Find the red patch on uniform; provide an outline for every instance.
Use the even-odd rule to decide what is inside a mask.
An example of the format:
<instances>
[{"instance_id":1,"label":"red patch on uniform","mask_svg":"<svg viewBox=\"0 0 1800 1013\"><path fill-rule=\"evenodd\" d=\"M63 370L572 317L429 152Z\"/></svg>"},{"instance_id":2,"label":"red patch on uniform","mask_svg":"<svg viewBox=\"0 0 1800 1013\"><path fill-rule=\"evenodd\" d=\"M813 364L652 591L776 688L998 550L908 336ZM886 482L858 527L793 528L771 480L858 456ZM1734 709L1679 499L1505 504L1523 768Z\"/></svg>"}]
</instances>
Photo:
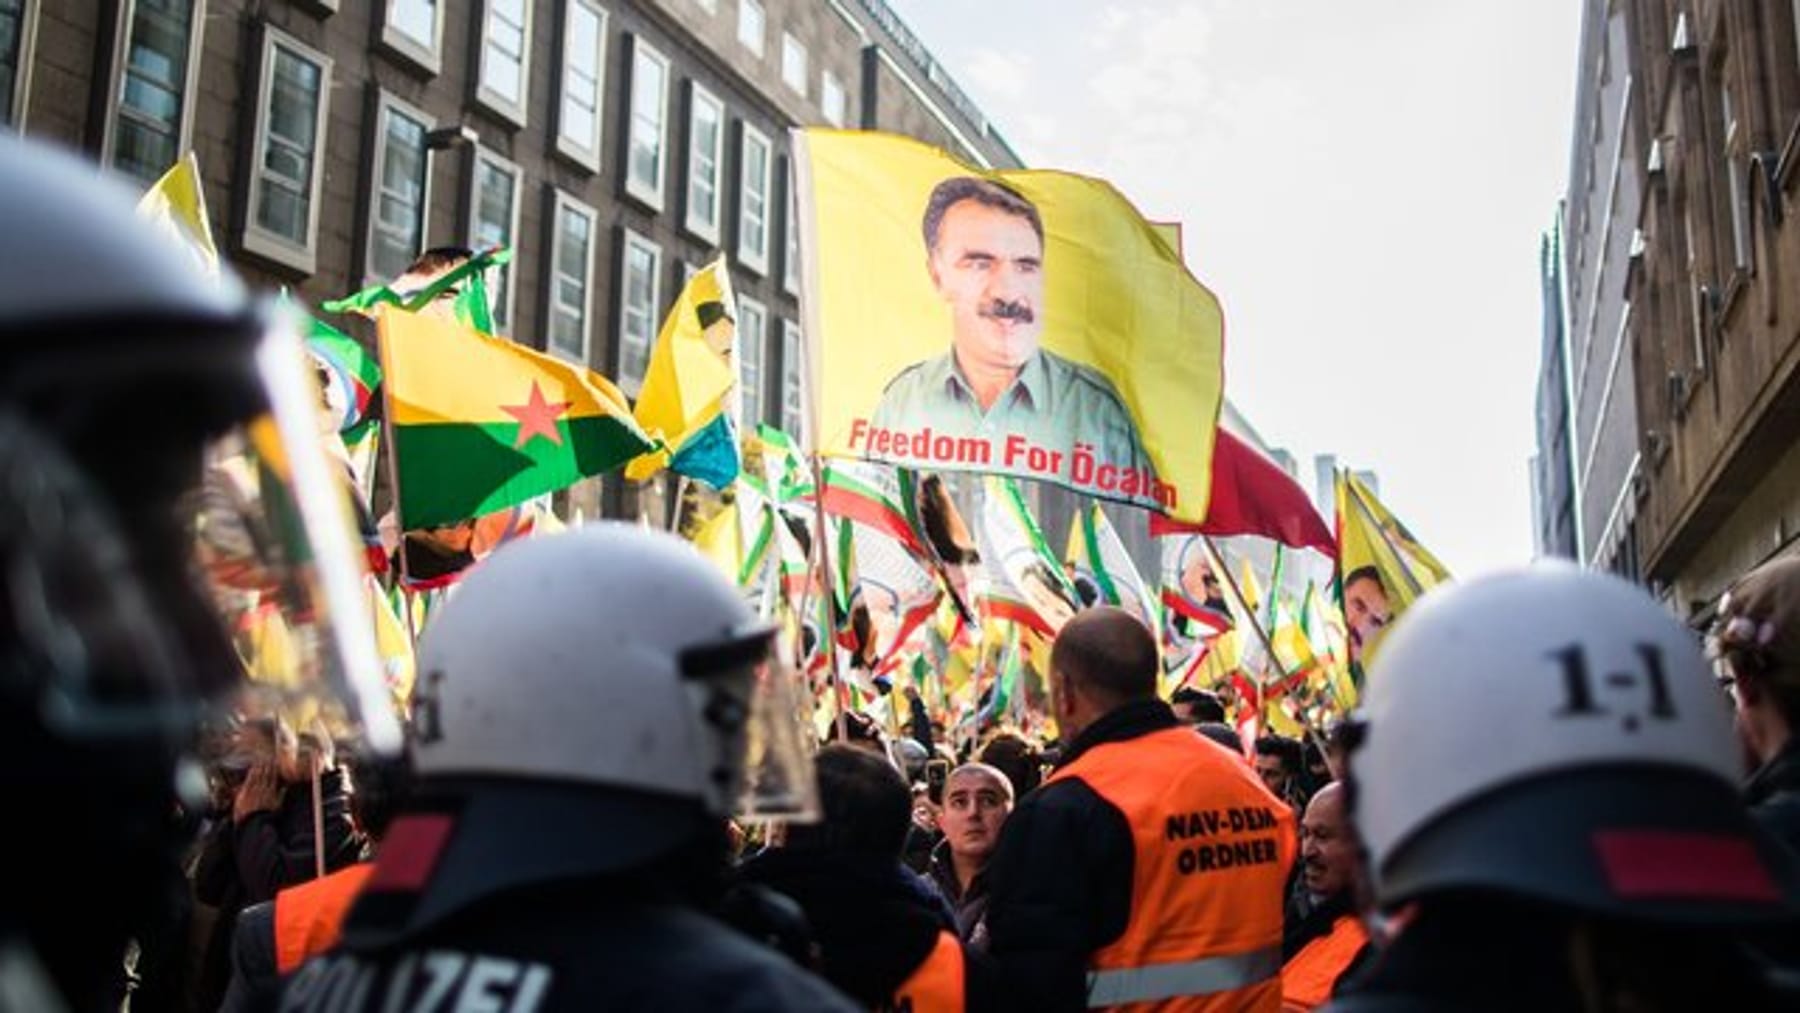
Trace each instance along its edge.
<instances>
[{"instance_id":1,"label":"red patch on uniform","mask_svg":"<svg viewBox=\"0 0 1800 1013\"><path fill-rule=\"evenodd\" d=\"M1750 839L1737 836L1671 831L1608 831L1596 833L1592 839L1614 895L1626 899L1690 899L1779 903L1781 894Z\"/></svg>"},{"instance_id":2,"label":"red patch on uniform","mask_svg":"<svg viewBox=\"0 0 1800 1013\"><path fill-rule=\"evenodd\" d=\"M366 887L370 891L419 891L427 882L444 849L454 824L451 816L439 813L416 813L401 816L394 821L382 841L376 867Z\"/></svg>"}]
</instances>

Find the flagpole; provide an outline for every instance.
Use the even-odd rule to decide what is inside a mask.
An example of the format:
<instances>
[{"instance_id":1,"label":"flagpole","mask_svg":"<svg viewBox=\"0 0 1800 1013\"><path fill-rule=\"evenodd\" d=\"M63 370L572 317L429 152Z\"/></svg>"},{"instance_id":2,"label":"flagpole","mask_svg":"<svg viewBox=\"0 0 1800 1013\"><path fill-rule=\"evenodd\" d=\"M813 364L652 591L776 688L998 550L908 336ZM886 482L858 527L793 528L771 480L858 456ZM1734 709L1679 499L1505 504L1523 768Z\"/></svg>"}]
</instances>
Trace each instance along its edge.
<instances>
[{"instance_id":1,"label":"flagpole","mask_svg":"<svg viewBox=\"0 0 1800 1013\"><path fill-rule=\"evenodd\" d=\"M834 578L824 502L824 485L820 455L815 451L809 454L816 494L815 529L821 567L821 587L826 606L828 629L821 632L820 645L827 652L828 668L836 711L835 728L836 739L841 743L847 741L846 711L847 705L840 676L836 637L839 619L835 596L829 584Z\"/></svg>"},{"instance_id":2,"label":"flagpole","mask_svg":"<svg viewBox=\"0 0 1800 1013\"><path fill-rule=\"evenodd\" d=\"M399 572L399 603L404 619L409 641L416 647L418 631L408 590L411 580L406 548L406 529L401 509L402 499L394 433L391 362L381 324L381 314L393 310L380 306L375 315L377 356L382 368L382 446L377 447L377 453L384 457L389 476L397 539L396 559Z\"/></svg>"},{"instance_id":3,"label":"flagpole","mask_svg":"<svg viewBox=\"0 0 1800 1013\"><path fill-rule=\"evenodd\" d=\"M668 513L666 522L671 533L679 534L682 506L688 486L689 478L683 474L678 474L673 497L672 509Z\"/></svg>"},{"instance_id":4,"label":"flagpole","mask_svg":"<svg viewBox=\"0 0 1800 1013\"><path fill-rule=\"evenodd\" d=\"M1398 564L1401 576L1406 580L1412 595L1415 599L1424 593L1424 589L1412 573L1406 561L1404 552L1395 545L1382 526L1373 516L1371 511L1355 487L1345 478L1345 490L1350 499L1354 501L1366 525L1372 528Z\"/></svg>"},{"instance_id":5,"label":"flagpole","mask_svg":"<svg viewBox=\"0 0 1800 1013\"><path fill-rule=\"evenodd\" d=\"M1279 665L1279 660L1274 651L1272 641L1254 612L1248 605L1236 580L1224 563L1223 557L1210 535L1202 534L1201 538L1207 550L1210 563L1229 589L1239 605L1239 610L1247 619L1264 650L1267 661ZM1258 694L1258 716L1260 720L1262 708L1266 705L1267 673L1268 663L1265 663L1256 675L1256 686Z\"/></svg>"}]
</instances>

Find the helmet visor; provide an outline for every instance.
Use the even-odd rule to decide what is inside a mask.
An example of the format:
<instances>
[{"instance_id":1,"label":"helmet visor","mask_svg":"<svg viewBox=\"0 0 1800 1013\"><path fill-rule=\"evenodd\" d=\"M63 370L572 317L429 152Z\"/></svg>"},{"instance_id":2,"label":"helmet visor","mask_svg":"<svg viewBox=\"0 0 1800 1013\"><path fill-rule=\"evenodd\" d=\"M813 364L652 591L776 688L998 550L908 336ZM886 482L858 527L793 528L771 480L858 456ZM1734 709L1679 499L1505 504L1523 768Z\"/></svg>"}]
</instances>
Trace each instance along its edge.
<instances>
[{"instance_id":1,"label":"helmet visor","mask_svg":"<svg viewBox=\"0 0 1800 1013\"><path fill-rule=\"evenodd\" d=\"M257 368L268 396L268 411L214 440L206 449L199 486L184 502L183 519L191 529L194 569L231 638L248 679L244 711L255 718L280 714L299 725L321 720L335 738L359 733L376 752L394 752L400 745L399 721L384 679L373 628L373 584L364 569L346 465L328 455L327 443L336 441L335 426L294 331L284 319L267 330L257 351Z\"/></svg>"},{"instance_id":2,"label":"helmet visor","mask_svg":"<svg viewBox=\"0 0 1800 1013\"><path fill-rule=\"evenodd\" d=\"M807 723L796 685L797 673L775 654L773 630L761 626L733 640L689 651L682 658L681 667L696 709L711 734L707 738L722 745L722 754L714 760L712 783L716 790L709 802L715 812L728 812L742 822L815 820L818 816L817 786L812 766Z\"/></svg>"}]
</instances>

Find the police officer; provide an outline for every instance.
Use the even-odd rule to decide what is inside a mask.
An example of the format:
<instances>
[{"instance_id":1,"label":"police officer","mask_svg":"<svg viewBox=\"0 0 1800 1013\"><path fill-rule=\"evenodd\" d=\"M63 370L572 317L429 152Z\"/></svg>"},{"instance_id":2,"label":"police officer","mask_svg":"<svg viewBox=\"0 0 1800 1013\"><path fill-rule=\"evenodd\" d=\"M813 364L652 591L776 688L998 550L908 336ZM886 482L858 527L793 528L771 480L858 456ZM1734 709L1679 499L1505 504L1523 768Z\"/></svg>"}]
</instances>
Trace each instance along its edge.
<instances>
[{"instance_id":1,"label":"police officer","mask_svg":"<svg viewBox=\"0 0 1800 1013\"><path fill-rule=\"evenodd\" d=\"M1155 640L1144 625L1122 609L1101 607L1082 612L1064 626L1053 646L1050 667L1053 713L1066 743L1061 764L1040 789L1020 801L1004 829L988 872L990 949L1026 1008L1056 1010L1126 1006L1145 1009L1274 1010L1279 1009L1283 893L1296 848L1293 815L1237 756L1192 733L1156 695L1158 660Z\"/></svg>"},{"instance_id":2,"label":"police officer","mask_svg":"<svg viewBox=\"0 0 1800 1013\"><path fill-rule=\"evenodd\" d=\"M284 987L281 1010L488 1008L515 1010L848 1010L850 1002L796 965L696 909L712 902L725 860L725 825L746 782L746 743L782 755L782 764L758 768L757 786L810 783L792 712L762 696L781 677L769 671L772 630L756 622L734 587L689 545L668 535L622 524L603 524L504 546L467 576L421 637L414 723L416 783L413 799L390 827L375 868L345 923L341 948L305 965Z\"/></svg>"},{"instance_id":3,"label":"police officer","mask_svg":"<svg viewBox=\"0 0 1800 1013\"><path fill-rule=\"evenodd\" d=\"M372 637L326 588L356 590L357 562L342 500L333 501L329 467L317 441L317 398L297 338L232 280L208 281L173 241L135 217L132 196L100 181L92 166L15 139L0 141L0 452L0 653L0 797L45 845L0 867L0 1008L37 1010L119 1008L129 937L144 955L180 939L178 858L184 835L172 814L201 806L206 785L189 753L195 729L210 706L240 687L243 670L221 620L222 586L197 587L225 571L196 567L196 494L219 447L257 447L283 468L241 471L240 493L209 516L243 535L230 573L280 581L263 602L289 606L289 675L337 688L349 708L383 695ZM376 714L372 739L395 745L399 731L391 714ZM145 984L178 989L160 966ZM264 509L273 498L287 504L278 525Z\"/></svg>"},{"instance_id":4,"label":"police officer","mask_svg":"<svg viewBox=\"0 0 1800 1013\"><path fill-rule=\"evenodd\" d=\"M1422 599L1393 630L1369 676L1364 733L1350 751L1349 805L1366 851L1377 903L1401 921L1397 938L1365 976L1343 987L1329 1010L1793 1010L1795 996L1778 997L1739 944L1756 928L1792 931L1793 872L1779 847L1758 833L1737 795L1738 763L1726 710L1692 634L1640 590L1614 578L1560 563L1445 586Z\"/></svg>"}]
</instances>

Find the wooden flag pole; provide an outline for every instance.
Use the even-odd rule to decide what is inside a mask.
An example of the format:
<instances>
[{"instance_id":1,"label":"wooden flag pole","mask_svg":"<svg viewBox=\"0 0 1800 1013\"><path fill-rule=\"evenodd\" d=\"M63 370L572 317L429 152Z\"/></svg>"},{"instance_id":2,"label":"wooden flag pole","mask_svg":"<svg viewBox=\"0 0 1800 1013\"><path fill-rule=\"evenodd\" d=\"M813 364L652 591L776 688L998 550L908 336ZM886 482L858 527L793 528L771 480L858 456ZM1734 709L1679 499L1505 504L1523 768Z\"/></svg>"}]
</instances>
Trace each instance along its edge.
<instances>
[{"instance_id":1,"label":"wooden flag pole","mask_svg":"<svg viewBox=\"0 0 1800 1013\"><path fill-rule=\"evenodd\" d=\"M419 633L408 591L411 580L407 559L405 523L401 508L402 498L394 432L391 364L381 326L381 314L394 311L386 306L376 310L377 357L382 369L382 445L376 451L384 458L388 473L397 538L396 559L400 576L398 601L410 643L416 647Z\"/></svg>"},{"instance_id":2,"label":"wooden flag pole","mask_svg":"<svg viewBox=\"0 0 1800 1013\"><path fill-rule=\"evenodd\" d=\"M1424 589L1410 569L1403 551L1396 547L1387 532L1373 516L1372 512L1355 487L1350 485L1346 478L1344 487L1346 495L1354 501L1365 524L1373 530L1394 558L1400 569L1400 574L1407 583L1412 596L1415 600L1424 593Z\"/></svg>"},{"instance_id":3,"label":"wooden flag pole","mask_svg":"<svg viewBox=\"0 0 1800 1013\"><path fill-rule=\"evenodd\" d=\"M821 591L825 599L828 629L821 631L821 648L827 651L827 661L831 687L836 709L835 739L840 742L847 742L846 703L840 674L836 638L839 621L835 596L831 584L835 575L832 565L825 508L824 485L820 455L815 451L809 455L813 476L816 499L815 529L821 567Z\"/></svg>"},{"instance_id":4,"label":"wooden flag pole","mask_svg":"<svg viewBox=\"0 0 1800 1013\"><path fill-rule=\"evenodd\" d=\"M311 792L315 869L315 878L321 878L326 874L326 870L323 835L324 828L321 785L322 745L316 742L311 753ZM323 731L322 725L317 731Z\"/></svg>"},{"instance_id":5,"label":"wooden flag pole","mask_svg":"<svg viewBox=\"0 0 1800 1013\"><path fill-rule=\"evenodd\" d=\"M1248 622L1263 647L1267 661L1278 665L1279 661L1273 649L1272 642L1252 609L1248 605L1234 576L1225 565L1223 558L1210 535L1202 534L1201 537L1208 553L1209 563L1230 590L1239 607L1240 611ZM1266 702L1263 698L1267 687L1266 675L1268 663L1256 675L1259 716L1262 708Z\"/></svg>"}]
</instances>

